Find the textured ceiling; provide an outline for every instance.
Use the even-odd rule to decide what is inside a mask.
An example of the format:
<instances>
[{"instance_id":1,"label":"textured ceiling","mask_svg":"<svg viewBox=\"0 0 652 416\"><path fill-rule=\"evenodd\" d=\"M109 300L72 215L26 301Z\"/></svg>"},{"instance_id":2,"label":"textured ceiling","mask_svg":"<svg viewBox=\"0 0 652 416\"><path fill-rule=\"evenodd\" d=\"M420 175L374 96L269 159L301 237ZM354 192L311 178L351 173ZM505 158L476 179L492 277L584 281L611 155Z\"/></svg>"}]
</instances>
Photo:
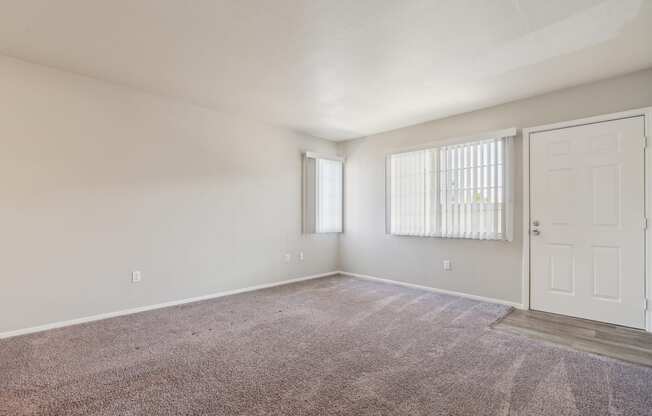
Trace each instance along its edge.
<instances>
[{"instance_id":1,"label":"textured ceiling","mask_svg":"<svg viewBox=\"0 0 652 416\"><path fill-rule=\"evenodd\" d=\"M363 136L453 114L460 113L652 66L652 0L238 0L227 1L205 0L36 0L0 1L0 53L212 107L219 110L243 114L328 139L338 140Z\"/></svg>"}]
</instances>

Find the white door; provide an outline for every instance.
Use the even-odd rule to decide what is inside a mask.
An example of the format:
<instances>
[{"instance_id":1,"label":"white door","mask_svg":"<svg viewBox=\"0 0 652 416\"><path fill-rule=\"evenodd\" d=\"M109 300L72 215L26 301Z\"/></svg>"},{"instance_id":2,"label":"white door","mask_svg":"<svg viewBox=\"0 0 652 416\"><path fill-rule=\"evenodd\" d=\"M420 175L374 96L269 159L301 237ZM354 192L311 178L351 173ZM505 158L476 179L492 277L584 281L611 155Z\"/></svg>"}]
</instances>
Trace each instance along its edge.
<instances>
[{"instance_id":1,"label":"white door","mask_svg":"<svg viewBox=\"0 0 652 416\"><path fill-rule=\"evenodd\" d=\"M531 200L530 246L531 250L531 309L544 311L639 328L645 327L644 302L645 295L644 212L644 117L622 119L530 134Z\"/></svg>"}]
</instances>

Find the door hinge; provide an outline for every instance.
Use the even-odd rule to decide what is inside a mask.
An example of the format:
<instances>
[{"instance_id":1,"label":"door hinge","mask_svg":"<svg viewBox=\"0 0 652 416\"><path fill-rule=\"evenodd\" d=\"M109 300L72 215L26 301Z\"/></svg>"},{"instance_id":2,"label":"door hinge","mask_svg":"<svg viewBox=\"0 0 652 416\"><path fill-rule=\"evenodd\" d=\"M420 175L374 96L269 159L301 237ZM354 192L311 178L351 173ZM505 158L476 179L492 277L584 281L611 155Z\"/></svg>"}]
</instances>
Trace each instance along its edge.
<instances>
[{"instance_id":1,"label":"door hinge","mask_svg":"<svg viewBox=\"0 0 652 416\"><path fill-rule=\"evenodd\" d=\"M650 300L646 298L645 297L643 304L644 310L648 310L650 305Z\"/></svg>"},{"instance_id":2,"label":"door hinge","mask_svg":"<svg viewBox=\"0 0 652 416\"><path fill-rule=\"evenodd\" d=\"M648 227L648 220L645 216L642 221L642 227L645 231Z\"/></svg>"},{"instance_id":3,"label":"door hinge","mask_svg":"<svg viewBox=\"0 0 652 416\"><path fill-rule=\"evenodd\" d=\"M647 148L649 140L648 141L648 136L643 136L643 147L644 149Z\"/></svg>"}]
</instances>

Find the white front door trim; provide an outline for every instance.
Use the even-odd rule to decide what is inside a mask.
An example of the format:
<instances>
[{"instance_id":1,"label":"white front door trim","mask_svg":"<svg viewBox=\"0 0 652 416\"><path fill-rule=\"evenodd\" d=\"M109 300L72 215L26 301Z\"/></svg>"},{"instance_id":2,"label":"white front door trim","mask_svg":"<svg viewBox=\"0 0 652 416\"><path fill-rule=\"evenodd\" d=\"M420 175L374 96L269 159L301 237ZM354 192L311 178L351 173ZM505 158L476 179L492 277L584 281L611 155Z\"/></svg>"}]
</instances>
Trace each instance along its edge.
<instances>
[{"instance_id":1,"label":"white front door trim","mask_svg":"<svg viewBox=\"0 0 652 416\"><path fill-rule=\"evenodd\" d=\"M523 203L522 278L522 288L521 303L524 309L530 309L530 189L530 135L533 133L597 123L639 116L645 116L645 136L649 141L652 134L652 107L648 107L611 114L607 114L586 118L527 128L522 130L523 146ZM645 231L645 288L648 307L645 312L646 320L646 330L652 333L652 233L649 226ZM646 218L652 220L652 154L646 146L645 153L645 208Z\"/></svg>"}]
</instances>

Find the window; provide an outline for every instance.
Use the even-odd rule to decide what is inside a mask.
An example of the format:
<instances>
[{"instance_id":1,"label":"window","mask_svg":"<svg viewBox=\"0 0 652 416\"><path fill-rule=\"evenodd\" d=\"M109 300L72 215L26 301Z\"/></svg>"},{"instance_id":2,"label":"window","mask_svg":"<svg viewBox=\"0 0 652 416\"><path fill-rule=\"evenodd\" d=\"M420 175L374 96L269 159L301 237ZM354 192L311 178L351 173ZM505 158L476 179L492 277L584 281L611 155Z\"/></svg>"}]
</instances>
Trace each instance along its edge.
<instances>
[{"instance_id":1,"label":"window","mask_svg":"<svg viewBox=\"0 0 652 416\"><path fill-rule=\"evenodd\" d=\"M337 233L342 232L342 202L343 160L336 158L321 157L312 153L306 153L304 159L304 179L303 202L304 210L303 227L305 233Z\"/></svg>"},{"instance_id":2,"label":"window","mask_svg":"<svg viewBox=\"0 0 652 416\"><path fill-rule=\"evenodd\" d=\"M455 238L498 240L512 240L512 170L511 156L515 129L501 132L497 137L392 154L387 157L387 231L394 235Z\"/></svg>"}]
</instances>

